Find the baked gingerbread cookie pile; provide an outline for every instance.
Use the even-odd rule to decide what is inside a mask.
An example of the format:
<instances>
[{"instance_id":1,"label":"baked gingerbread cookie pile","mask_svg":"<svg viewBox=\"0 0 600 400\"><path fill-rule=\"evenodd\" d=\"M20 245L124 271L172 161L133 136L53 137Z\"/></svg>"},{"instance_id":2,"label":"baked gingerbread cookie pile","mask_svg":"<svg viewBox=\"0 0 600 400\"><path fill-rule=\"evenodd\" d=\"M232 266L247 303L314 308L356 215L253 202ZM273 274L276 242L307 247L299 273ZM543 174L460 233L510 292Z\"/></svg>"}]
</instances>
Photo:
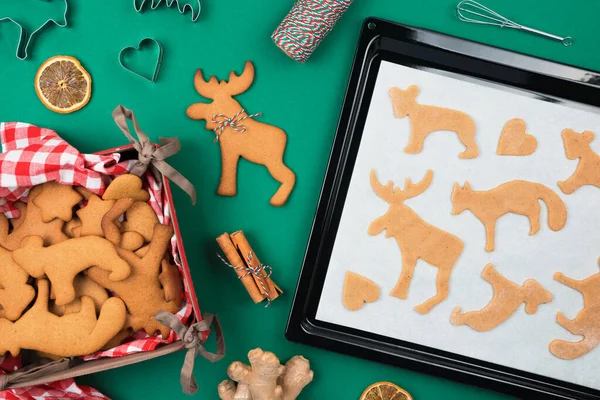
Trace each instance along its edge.
<instances>
[{"instance_id":1,"label":"baked gingerbread cookie pile","mask_svg":"<svg viewBox=\"0 0 600 400\"><path fill-rule=\"evenodd\" d=\"M565 227L568 215L567 208L559 193L570 195L584 185L600 186L600 156L589 147L595 136L591 131L579 133L567 128L561 132L567 160L580 160L577 168L567 180L556 182L555 189L536 182L513 180L485 190L474 190L468 182L460 184L456 181L449 195L452 205L452 214L456 215L468 210L484 224L486 239L485 251L495 252L495 227L498 219L509 213L526 216L530 223L529 235L535 235L540 229L541 199L548 209L548 227L553 231L559 231ZM414 270L419 258L437 268L436 294L414 309L423 315L448 297L451 272L463 252L464 244L461 239L430 224L403 202L408 199L415 197L427 190L433 180L434 172L429 170L421 181L414 183L408 177L403 188L395 187L392 181L384 185L378 180L375 171L371 171L371 185L375 194L389 204L389 210L384 215L374 220L368 228L368 235L377 235L386 230L386 237L395 239L402 254L402 268L400 277L389 295L406 300ZM402 118L408 116L410 121L410 136L405 152L412 154L421 153L426 136L437 131L455 132L466 149L458 157L465 159L479 157L479 151L475 140L476 128L474 120L462 111L416 103L419 87L413 85L406 89L392 88L389 92L395 117ZM540 306L553 300L553 295L532 278L520 285L510 281L488 264L483 268L482 277L493 287L493 297L483 309L464 313L456 306L449 319L453 325L466 325L479 332L485 332L494 329L516 312L524 302L527 314L534 314ZM554 279L581 292L584 297L584 307L572 321L559 312L556 316L556 322L572 333L584 337L578 343L555 339L548 347L554 356L564 359L575 359L591 351L600 341L600 273L579 281L556 272ZM499 136L496 156L529 156L537 150L537 138L527 131L527 124L523 119L515 118L506 122ZM366 303L375 302L379 297L379 286L368 279L349 271L346 275L342 299L346 309L357 311Z\"/></svg>"},{"instance_id":2,"label":"baked gingerbread cookie pile","mask_svg":"<svg viewBox=\"0 0 600 400\"><path fill-rule=\"evenodd\" d=\"M160 332L165 339L171 331L153 318L159 310L175 313L180 309L183 299L183 284L177 267L170 262L169 246L173 231L172 227L161 224L152 208L147 202L150 196L142 187L142 180L136 175L127 174L116 177L101 198L85 188L49 182L33 187L30 191L27 203L18 202L14 204L21 216L9 220L0 213L0 356L8 352L15 356L22 350L33 350L44 356L51 358L82 356L117 346L133 333L144 329L149 336Z\"/></svg>"}]
</instances>

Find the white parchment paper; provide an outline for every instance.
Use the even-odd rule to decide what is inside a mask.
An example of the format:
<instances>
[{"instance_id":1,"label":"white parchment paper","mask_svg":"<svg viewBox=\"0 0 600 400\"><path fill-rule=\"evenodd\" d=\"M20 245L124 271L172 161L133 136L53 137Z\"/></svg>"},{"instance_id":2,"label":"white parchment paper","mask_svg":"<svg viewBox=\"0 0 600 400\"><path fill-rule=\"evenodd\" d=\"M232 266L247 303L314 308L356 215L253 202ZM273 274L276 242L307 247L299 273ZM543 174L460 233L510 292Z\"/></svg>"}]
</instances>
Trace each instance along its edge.
<instances>
[{"instance_id":1,"label":"white parchment paper","mask_svg":"<svg viewBox=\"0 0 600 400\"><path fill-rule=\"evenodd\" d=\"M581 279L599 272L597 260L600 255L600 189L593 186L582 187L571 195L562 194L556 182L566 179L574 172L578 162L566 159L561 136L562 129L592 130L600 134L600 115L528 97L515 91L507 91L390 63L383 61L379 73L316 317L320 320L412 342L594 388L600 390L600 347L574 361L559 360L550 353L548 346L553 339L581 340L555 323L555 314L559 310L572 319L584 304L580 293L553 280L553 272L560 271L573 278ZM466 246L452 273L449 298L423 317L412 308L435 294L436 268L420 260L417 265L406 301L389 296L401 272L401 254L394 238L367 235L369 224L388 210L388 204L374 194L369 182L369 173L373 167L384 185L390 178L402 188L407 177L416 182L423 178L427 169L434 170L433 184L422 194L405 202L426 221L461 238ZM568 218L565 228L558 232L550 231L547 222L547 209L542 202L541 229L535 236L529 236L529 222L527 217L509 214L497 220L496 249L494 253L485 253L485 233L483 224L468 210L457 216L452 215L451 194L453 183L468 180L475 190L487 190L515 178L543 183L559 194L568 207ZM476 122L480 156L473 160L460 160L457 155L465 149L453 132L435 132L427 137L422 154L412 155L403 152L409 137L409 118L398 119L394 117L388 91L393 85L405 89L413 83L421 88L417 102L457 109L468 113ZM490 332L479 333L466 326L453 326L449 319L452 309L459 304L465 312L483 308L491 300L492 288L480 275L484 266L490 262L507 278L520 284L532 277L554 294L554 301L540 307L535 315L526 314L522 305L512 317ZM496 156L495 152L502 127L510 119L519 117L527 121L528 131L538 139L538 149L533 155L525 157ZM344 276L348 270L361 274L379 284L383 292L379 300L355 312L347 311L341 302ZM595 152L600 152L600 137L591 143Z\"/></svg>"}]
</instances>

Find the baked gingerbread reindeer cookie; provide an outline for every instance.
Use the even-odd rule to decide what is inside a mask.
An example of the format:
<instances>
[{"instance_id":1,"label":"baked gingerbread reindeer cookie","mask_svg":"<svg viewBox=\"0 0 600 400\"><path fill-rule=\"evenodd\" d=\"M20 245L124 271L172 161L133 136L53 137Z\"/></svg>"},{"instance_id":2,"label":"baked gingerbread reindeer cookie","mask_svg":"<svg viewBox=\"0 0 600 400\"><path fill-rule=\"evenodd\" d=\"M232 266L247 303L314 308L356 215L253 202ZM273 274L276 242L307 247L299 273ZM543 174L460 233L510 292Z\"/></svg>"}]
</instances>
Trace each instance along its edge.
<instances>
[{"instance_id":1,"label":"baked gingerbread reindeer cookie","mask_svg":"<svg viewBox=\"0 0 600 400\"><path fill-rule=\"evenodd\" d=\"M217 191L220 196L235 196L237 189L237 167L240 157L254 163L264 165L275 180L282 184L269 202L275 206L281 206L285 204L295 184L295 174L282 162L287 140L286 133L280 128L253 120L254 115L249 115L233 97L246 91L252 84L254 77L254 65L247 60L243 73L239 76L232 72L228 81L219 81L213 75L208 82L204 80L201 69L197 71L194 80L195 88L201 96L214 100L210 104L202 103L196 103L187 108L187 114L192 120L206 120L206 129L216 132L216 141L220 142L222 159L222 170L220 183Z\"/></svg>"},{"instance_id":2,"label":"baked gingerbread reindeer cookie","mask_svg":"<svg viewBox=\"0 0 600 400\"><path fill-rule=\"evenodd\" d=\"M373 169L370 178L372 188L379 197L389 203L390 207L386 214L373 221L367 230L370 235L377 235L386 229L386 238L393 237L396 241L402 254L402 269L400 277L390 296L406 299L416 263L420 258L438 268L436 286L437 294L414 308L420 314L426 314L435 306L447 298L449 290L449 281L451 272L463 250L464 244L461 239L426 222L411 209L402 202L406 200L417 196L425 191L431 184L433 177L433 173L430 169L423 180L413 185L409 177L403 190L393 188L393 182L389 181L385 186L379 182Z\"/></svg>"},{"instance_id":3,"label":"baked gingerbread reindeer cookie","mask_svg":"<svg viewBox=\"0 0 600 400\"><path fill-rule=\"evenodd\" d=\"M450 131L455 132L462 143L466 148L465 152L460 153L459 158L464 159L477 158L479 152L475 138L476 132L476 125L472 118L464 112L456 110L434 106L417 104L416 98L419 93L419 86L411 85L405 90L395 87L390 89L389 94L392 101L394 113L397 118L409 117L411 129L409 143L404 149L404 153L416 154L422 151L425 138L431 133L438 131Z\"/></svg>"},{"instance_id":4,"label":"baked gingerbread reindeer cookie","mask_svg":"<svg viewBox=\"0 0 600 400\"><path fill-rule=\"evenodd\" d=\"M571 194L584 185L592 185L600 188L600 156L591 149L590 144L594 139L594 133L590 131L586 131L580 134L570 129L566 129L562 131L562 136L567 158L571 160L579 159L579 163L574 173L565 181L559 181L558 185L565 194Z\"/></svg>"},{"instance_id":5,"label":"baked gingerbread reindeer cookie","mask_svg":"<svg viewBox=\"0 0 600 400\"><path fill-rule=\"evenodd\" d=\"M535 314L540 305L551 302L553 297L551 293L545 289L536 281L532 279L527 279L522 286L510 281L495 270L492 264L487 264L482 273L482 277L493 286L494 294L488 305L481 310L462 313L460 307L455 308L451 316L451 322L455 325L468 325L473 329L480 332L485 332L493 329L505 321L524 303L527 314Z\"/></svg>"},{"instance_id":6,"label":"baked gingerbread reindeer cookie","mask_svg":"<svg viewBox=\"0 0 600 400\"><path fill-rule=\"evenodd\" d=\"M544 201L548 208L548 226L554 231L559 231L566 225L567 211L565 204L557 194L543 184L520 180L514 180L502 184L495 188L485 191L473 190L467 181L462 188L455 182L452 194L453 214L457 215L468 209L485 225L486 235L486 242L485 251L492 252L495 248L495 230L497 219L509 213L514 213L527 216L530 222L530 235L534 235L540 230L540 217L541 207L538 200Z\"/></svg>"},{"instance_id":7,"label":"baked gingerbread reindeer cookie","mask_svg":"<svg viewBox=\"0 0 600 400\"><path fill-rule=\"evenodd\" d=\"M574 319L567 319L562 312L558 312L556 316L557 323L573 334L583 336L583 339L577 342L573 342L562 340L553 340L550 344L549 349L554 356L564 359L570 360L578 358L583 356L595 348L600 342L600 272L582 280L578 280L570 278L557 271L554 275L555 280L568 286L582 293L584 302L584 307L577 315Z\"/></svg>"}]
</instances>

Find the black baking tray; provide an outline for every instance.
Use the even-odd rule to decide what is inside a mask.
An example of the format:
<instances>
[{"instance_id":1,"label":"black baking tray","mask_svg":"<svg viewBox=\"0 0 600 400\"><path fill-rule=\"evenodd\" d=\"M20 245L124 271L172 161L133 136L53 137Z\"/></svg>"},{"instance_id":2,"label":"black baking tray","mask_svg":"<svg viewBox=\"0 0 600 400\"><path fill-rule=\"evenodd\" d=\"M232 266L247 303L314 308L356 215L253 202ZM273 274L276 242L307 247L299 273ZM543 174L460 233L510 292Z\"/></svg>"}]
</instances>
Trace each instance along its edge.
<instances>
[{"instance_id":1,"label":"black baking tray","mask_svg":"<svg viewBox=\"0 0 600 400\"><path fill-rule=\"evenodd\" d=\"M529 56L422 29L406 26L375 18L367 18L363 24L330 158L316 212L310 237L286 330L286 337L290 340L401 367L499 391L523 398L600 399L600 391L543 376L416 344L316 320L316 313L362 134L380 64L383 60L415 68L431 69L493 85L517 89L531 96L552 102L574 104L598 113L600 105L600 74L590 71Z\"/></svg>"}]
</instances>

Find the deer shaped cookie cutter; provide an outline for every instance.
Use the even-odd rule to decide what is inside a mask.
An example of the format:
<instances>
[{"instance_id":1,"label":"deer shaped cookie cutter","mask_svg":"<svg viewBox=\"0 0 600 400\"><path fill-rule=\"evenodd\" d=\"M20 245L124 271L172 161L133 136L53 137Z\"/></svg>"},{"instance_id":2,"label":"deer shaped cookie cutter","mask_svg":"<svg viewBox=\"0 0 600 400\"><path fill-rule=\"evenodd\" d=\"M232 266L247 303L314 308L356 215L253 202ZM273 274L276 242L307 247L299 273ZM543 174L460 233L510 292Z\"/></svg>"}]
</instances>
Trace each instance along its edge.
<instances>
[{"instance_id":1,"label":"deer shaped cookie cutter","mask_svg":"<svg viewBox=\"0 0 600 400\"><path fill-rule=\"evenodd\" d=\"M422 259L432 265L438 267L438 271L436 283L437 294L414 308L420 314L426 314L435 306L447 298L449 290L449 281L451 272L455 264L462 253L464 246L463 240L428 223L402 202L406 200L417 196L425 191L431 184L433 177L433 172L429 169L423 179L414 185L409 177L403 190L393 187L393 182L389 181L384 187L378 180L373 169L370 176L371 185L376 195L391 205L388 211L382 216L373 221L368 228L369 235L376 236L386 229L386 238L393 237L396 241L402 254L402 268L400 277L396 285L389 294L400 299L406 299L413 274L418 259Z\"/></svg>"},{"instance_id":2,"label":"deer shaped cookie cutter","mask_svg":"<svg viewBox=\"0 0 600 400\"><path fill-rule=\"evenodd\" d=\"M282 162L287 140L286 133L280 128L259 122L254 119L258 114L247 114L240 104L233 97L246 91L251 85L254 79L254 65L247 60L243 73L238 76L232 71L228 82L224 80L220 81L213 75L208 82L204 79L201 69L197 70L194 80L195 88L201 96L214 100L210 103L196 103L188 107L186 114L194 120L206 120L206 130L213 130L216 135L215 141L220 143L222 159L222 170L220 182L217 193L223 196L235 196L237 191L237 167L240 157L254 163L264 165L275 180L281 183L280 187L272 197L270 203L275 206L282 206L287 200L295 184L295 174Z\"/></svg>"}]
</instances>

